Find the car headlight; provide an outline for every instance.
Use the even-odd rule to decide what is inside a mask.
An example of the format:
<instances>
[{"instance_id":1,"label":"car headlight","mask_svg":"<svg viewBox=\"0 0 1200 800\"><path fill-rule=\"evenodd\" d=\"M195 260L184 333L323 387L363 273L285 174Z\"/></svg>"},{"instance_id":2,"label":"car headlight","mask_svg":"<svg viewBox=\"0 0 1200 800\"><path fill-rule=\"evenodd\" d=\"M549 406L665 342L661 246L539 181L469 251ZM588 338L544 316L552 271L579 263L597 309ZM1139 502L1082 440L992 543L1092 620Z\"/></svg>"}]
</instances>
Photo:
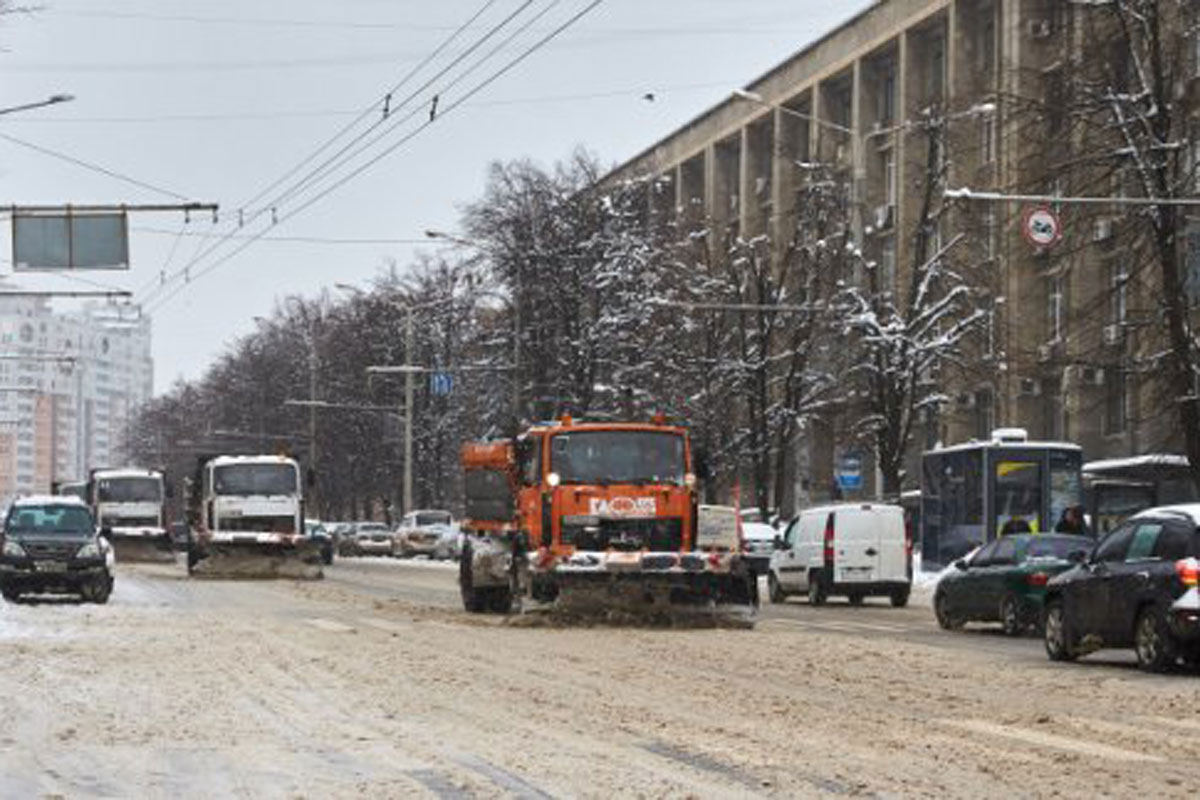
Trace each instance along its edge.
<instances>
[{"instance_id":1,"label":"car headlight","mask_svg":"<svg viewBox=\"0 0 1200 800\"><path fill-rule=\"evenodd\" d=\"M81 559L94 558L99 558L102 554L99 544L95 542L90 542L84 545L76 552L76 557Z\"/></svg>"},{"instance_id":2,"label":"car headlight","mask_svg":"<svg viewBox=\"0 0 1200 800\"><path fill-rule=\"evenodd\" d=\"M26 553L20 544L10 539L5 539L3 546L3 555L11 557L22 557L26 556Z\"/></svg>"}]
</instances>

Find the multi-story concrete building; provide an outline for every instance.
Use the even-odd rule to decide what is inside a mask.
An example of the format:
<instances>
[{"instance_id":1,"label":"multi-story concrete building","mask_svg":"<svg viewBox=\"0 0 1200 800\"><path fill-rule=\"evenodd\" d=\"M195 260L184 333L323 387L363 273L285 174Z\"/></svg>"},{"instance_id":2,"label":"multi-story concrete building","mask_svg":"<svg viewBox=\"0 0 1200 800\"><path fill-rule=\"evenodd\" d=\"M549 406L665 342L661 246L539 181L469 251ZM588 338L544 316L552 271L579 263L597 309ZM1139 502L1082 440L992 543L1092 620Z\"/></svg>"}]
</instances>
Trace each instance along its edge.
<instances>
[{"instance_id":1,"label":"multi-story concrete building","mask_svg":"<svg viewBox=\"0 0 1200 800\"><path fill-rule=\"evenodd\" d=\"M1060 0L881 0L618 168L606 180L655 177L660 190L649 203L649 215L719 231L709 246L724 247L732 237L770 236L777 250L796 223L798 190L815 165L832 165L849 191L859 243L886 282L902 292L914 264L915 230L929 173L927 138L916 123L933 109L946 124L947 187L1060 196L1084 189L1055 177L1072 139L1056 103L1081 35L1069 3ZM1154 412L1145 381L1129 366L1134 347L1128 316L1136 303L1112 218L1062 213L1071 227L1062 248L1036 249L1021 235L1025 205L999 202L946 203L931 246L964 233L978 297L989 322L967 356L971 366L940 376L948 401L927 415L912 441L913 456L926 446L985 437L997 426L1025 427L1033 438L1077 441L1090 459L1153 451L1182 452L1172 415ZM818 496L827 486L843 440L834 419L810 428L800 446L800 480Z\"/></svg>"},{"instance_id":2,"label":"multi-story concrete building","mask_svg":"<svg viewBox=\"0 0 1200 800\"><path fill-rule=\"evenodd\" d=\"M85 479L91 468L113 464L118 459L122 433L137 407L151 397L153 376L149 320L119 306L91 305L76 313L55 314L46 299L25 297L0 297L0 502L22 493L49 491L53 483Z\"/></svg>"}]
</instances>

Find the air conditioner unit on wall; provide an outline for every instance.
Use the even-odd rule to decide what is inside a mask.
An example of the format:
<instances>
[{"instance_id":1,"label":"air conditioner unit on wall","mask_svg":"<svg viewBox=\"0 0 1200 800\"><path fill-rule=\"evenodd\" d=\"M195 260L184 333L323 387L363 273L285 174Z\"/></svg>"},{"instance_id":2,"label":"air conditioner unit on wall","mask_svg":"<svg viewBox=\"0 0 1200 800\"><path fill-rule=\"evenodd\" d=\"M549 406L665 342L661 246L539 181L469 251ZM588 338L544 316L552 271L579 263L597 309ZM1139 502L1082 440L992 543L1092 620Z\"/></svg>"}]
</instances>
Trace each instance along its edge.
<instances>
[{"instance_id":1,"label":"air conditioner unit on wall","mask_svg":"<svg viewBox=\"0 0 1200 800\"><path fill-rule=\"evenodd\" d=\"M1104 370L1098 367L1084 366L1080 371L1081 384L1099 386L1104 384Z\"/></svg>"},{"instance_id":2,"label":"air conditioner unit on wall","mask_svg":"<svg viewBox=\"0 0 1200 800\"><path fill-rule=\"evenodd\" d=\"M1041 382L1033 378L1021 378L1019 386L1021 395L1029 397L1037 397L1041 395Z\"/></svg>"},{"instance_id":3,"label":"air conditioner unit on wall","mask_svg":"<svg viewBox=\"0 0 1200 800\"><path fill-rule=\"evenodd\" d=\"M1031 19L1028 24L1029 35L1035 39L1046 39L1053 35L1053 25L1049 20L1043 19Z\"/></svg>"},{"instance_id":4,"label":"air conditioner unit on wall","mask_svg":"<svg viewBox=\"0 0 1200 800\"><path fill-rule=\"evenodd\" d=\"M1122 335L1122 326L1119 324L1111 324L1103 326L1102 337L1103 341L1106 346L1116 346L1121 343Z\"/></svg>"},{"instance_id":5,"label":"air conditioner unit on wall","mask_svg":"<svg viewBox=\"0 0 1200 800\"><path fill-rule=\"evenodd\" d=\"M1098 219L1094 222L1092 239L1096 242L1105 241L1113 236L1113 223L1111 219L1106 218Z\"/></svg>"},{"instance_id":6,"label":"air conditioner unit on wall","mask_svg":"<svg viewBox=\"0 0 1200 800\"><path fill-rule=\"evenodd\" d=\"M1042 363L1050 361L1054 356L1054 345L1051 343L1045 343L1038 346L1037 351L1037 360Z\"/></svg>"}]
</instances>

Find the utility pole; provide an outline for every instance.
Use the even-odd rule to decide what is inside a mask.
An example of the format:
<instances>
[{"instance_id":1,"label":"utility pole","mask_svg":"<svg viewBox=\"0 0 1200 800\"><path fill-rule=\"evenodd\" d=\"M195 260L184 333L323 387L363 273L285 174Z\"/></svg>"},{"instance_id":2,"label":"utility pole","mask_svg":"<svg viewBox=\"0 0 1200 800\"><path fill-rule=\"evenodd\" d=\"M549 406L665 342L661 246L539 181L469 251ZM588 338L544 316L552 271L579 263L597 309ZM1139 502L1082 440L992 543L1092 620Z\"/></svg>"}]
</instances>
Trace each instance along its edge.
<instances>
[{"instance_id":1,"label":"utility pole","mask_svg":"<svg viewBox=\"0 0 1200 800\"><path fill-rule=\"evenodd\" d=\"M404 441L403 502L403 514L409 513L413 506L413 474L412 470L413 454L413 408L415 388L414 371L410 370L405 372L405 388L404 417L405 422ZM408 364L413 364L414 335L413 326L413 308L410 304L406 307L405 322L405 359Z\"/></svg>"}]
</instances>

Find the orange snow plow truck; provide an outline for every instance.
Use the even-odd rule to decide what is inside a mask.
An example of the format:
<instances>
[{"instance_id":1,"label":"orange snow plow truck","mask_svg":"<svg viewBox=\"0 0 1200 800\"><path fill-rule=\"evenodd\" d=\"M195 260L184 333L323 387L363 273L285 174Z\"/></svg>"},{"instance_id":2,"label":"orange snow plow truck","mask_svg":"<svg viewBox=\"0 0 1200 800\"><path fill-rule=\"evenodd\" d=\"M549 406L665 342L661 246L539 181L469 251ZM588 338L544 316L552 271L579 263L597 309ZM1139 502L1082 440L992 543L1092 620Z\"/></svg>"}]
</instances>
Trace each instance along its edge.
<instances>
[{"instance_id":1,"label":"orange snow plow truck","mask_svg":"<svg viewBox=\"0 0 1200 800\"><path fill-rule=\"evenodd\" d=\"M687 610L728 614L749 623L757 605L757 583L741 556L738 529L698 542L696 480L687 430L660 420L650 423L579 422L565 416L556 422L534 426L515 439L465 444L462 449L466 502L459 584L465 609L472 612L510 613L525 597L572 613L623 613L654 616Z\"/></svg>"}]
</instances>

